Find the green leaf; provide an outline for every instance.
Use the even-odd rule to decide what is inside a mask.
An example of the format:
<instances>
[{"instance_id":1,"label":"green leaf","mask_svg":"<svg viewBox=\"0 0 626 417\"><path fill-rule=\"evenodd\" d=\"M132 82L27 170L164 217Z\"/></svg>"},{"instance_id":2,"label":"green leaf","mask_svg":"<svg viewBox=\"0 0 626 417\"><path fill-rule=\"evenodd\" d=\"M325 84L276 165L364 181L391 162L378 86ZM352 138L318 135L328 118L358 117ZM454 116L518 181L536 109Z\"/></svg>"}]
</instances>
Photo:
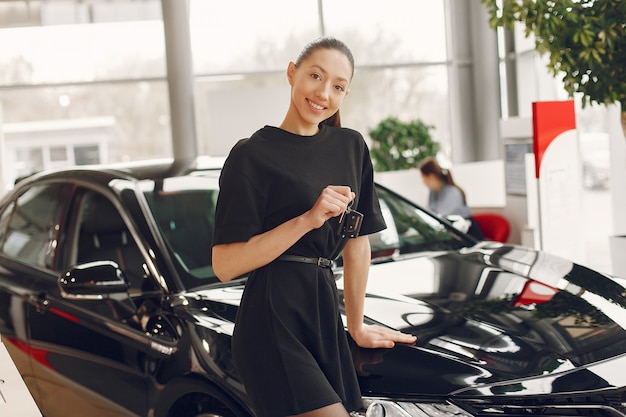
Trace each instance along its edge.
<instances>
[{"instance_id":1,"label":"green leaf","mask_svg":"<svg viewBox=\"0 0 626 417\"><path fill-rule=\"evenodd\" d=\"M425 124L422 120L415 120L408 122L403 122L394 117L388 117L378 123L376 127L369 131L372 142L370 153L373 161L375 170L379 172L415 168L420 160L427 156L435 156L440 149L440 145L432 140L430 133L433 127Z\"/></svg>"},{"instance_id":2,"label":"green leaf","mask_svg":"<svg viewBox=\"0 0 626 417\"><path fill-rule=\"evenodd\" d=\"M521 21L527 34L533 33L536 38L536 48L539 53L549 53L548 70L556 76L563 74L564 88L572 96L577 93L582 93L584 102L611 103L618 101L626 104L626 1L622 0L480 0L489 11L492 21L509 26Z\"/></svg>"}]
</instances>

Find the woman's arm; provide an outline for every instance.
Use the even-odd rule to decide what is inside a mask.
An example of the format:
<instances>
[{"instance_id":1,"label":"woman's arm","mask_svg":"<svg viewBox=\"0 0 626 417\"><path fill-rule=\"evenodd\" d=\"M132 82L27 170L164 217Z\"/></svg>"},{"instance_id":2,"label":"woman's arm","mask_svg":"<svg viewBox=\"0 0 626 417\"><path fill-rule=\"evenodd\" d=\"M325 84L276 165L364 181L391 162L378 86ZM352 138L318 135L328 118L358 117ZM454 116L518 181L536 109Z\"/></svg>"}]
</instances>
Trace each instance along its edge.
<instances>
[{"instance_id":1,"label":"woman's arm","mask_svg":"<svg viewBox=\"0 0 626 417\"><path fill-rule=\"evenodd\" d=\"M311 230L321 227L325 221L344 212L349 202L355 197L349 186L334 186L330 185L324 189L311 209L301 215L289 220L273 229L255 236L246 241L215 245L212 249L212 259L214 272L221 281L225 282L268 264L277 258L307 233Z\"/></svg>"},{"instance_id":2,"label":"woman's arm","mask_svg":"<svg viewBox=\"0 0 626 417\"><path fill-rule=\"evenodd\" d=\"M396 342L403 343L413 343L417 340L414 335L410 335L377 325L371 326L363 324L364 314L364 302L371 258L371 250L368 236L360 236L349 240L343 250L344 274L344 297L347 319L347 325L349 333L359 346L369 348L392 348Z\"/></svg>"},{"instance_id":3,"label":"woman's arm","mask_svg":"<svg viewBox=\"0 0 626 417\"><path fill-rule=\"evenodd\" d=\"M348 331L356 341L357 336L363 326L364 308L364 302L370 263L371 259L371 252L369 240L367 236L360 236L349 240L343 250L344 278L344 301L346 310Z\"/></svg>"},{"instance_id":4,"label":"woman's arm","mask_svg":"<svg viewBox=\"0 0 626 417\"><path fill-rule=\"evenodd\" d=\"M296 242L309 231L313 229L312 223L305 213L282 224L267 232L254 236L246 242L239 242L215 245L212 250L213 269L216 275L221 281L225 282L270 263Z\"/></svg>"}]
</instances>

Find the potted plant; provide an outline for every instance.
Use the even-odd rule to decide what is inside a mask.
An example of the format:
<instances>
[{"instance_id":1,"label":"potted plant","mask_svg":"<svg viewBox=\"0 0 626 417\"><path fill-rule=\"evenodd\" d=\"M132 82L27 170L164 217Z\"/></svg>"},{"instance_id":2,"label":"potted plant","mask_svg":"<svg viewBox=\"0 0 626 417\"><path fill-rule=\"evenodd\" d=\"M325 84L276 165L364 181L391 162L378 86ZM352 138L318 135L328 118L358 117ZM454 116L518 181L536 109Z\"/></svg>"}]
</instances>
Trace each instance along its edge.
<instances>
[{"instance_id":1,"label":"potted plant","mask_svg":"<svg viewBox=\"0 0 626 417\"><path fill-rule=\"evenodd\" d=\"M388 117L378 123L376 127L368 132L372 141L370 153L373 161L374 168L377 172L403 170L416 167L420 160L428 156L436 156L440 149L440 145L431 138L430 131L434 127L425 124L422 120L415 120L404 122L394 117Z\"/></svg>"}]
</instances>

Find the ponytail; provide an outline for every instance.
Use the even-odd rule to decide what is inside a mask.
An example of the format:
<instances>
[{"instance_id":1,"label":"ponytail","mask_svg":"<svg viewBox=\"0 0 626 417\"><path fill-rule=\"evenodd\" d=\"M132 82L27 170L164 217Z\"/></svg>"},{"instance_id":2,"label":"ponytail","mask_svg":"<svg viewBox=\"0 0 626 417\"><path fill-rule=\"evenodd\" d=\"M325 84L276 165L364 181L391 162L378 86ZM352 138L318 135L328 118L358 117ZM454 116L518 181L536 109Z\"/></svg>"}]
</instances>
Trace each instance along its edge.
<instances>
[{"instance_id":1,"label":"ponytail","mask_svg":"<svg viewBox=\"0 0 626 417\"><path fill-rule=\"evenodd\" d=\"M457 188L460 192L462 196L463 200L464 203L467 204L466 200L466 196L464 190L454 182L451 172L447 169L442 169L442 177L444 181L444 182Z\"/></svg>"}]
</instances>

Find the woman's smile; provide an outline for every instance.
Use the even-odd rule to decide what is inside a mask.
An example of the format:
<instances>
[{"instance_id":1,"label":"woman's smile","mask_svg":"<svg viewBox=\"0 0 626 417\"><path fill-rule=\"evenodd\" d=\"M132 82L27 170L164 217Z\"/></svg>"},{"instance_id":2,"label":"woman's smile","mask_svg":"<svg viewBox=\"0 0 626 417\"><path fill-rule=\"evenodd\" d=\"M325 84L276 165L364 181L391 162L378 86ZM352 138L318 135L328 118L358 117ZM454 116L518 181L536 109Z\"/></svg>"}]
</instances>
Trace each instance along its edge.
<instances>
[{"instance_id":1,"label":"woman's smile","mask_svg":"<svg viewBox=\"0 0 626 417\"><path fill-rule=\"evenodd\" d=\"M326 109L326 107L325 107L310 100L311 99L306 99L309 104L312 108L316 110L321 111Z\"/></svg>"}]
</instances>

